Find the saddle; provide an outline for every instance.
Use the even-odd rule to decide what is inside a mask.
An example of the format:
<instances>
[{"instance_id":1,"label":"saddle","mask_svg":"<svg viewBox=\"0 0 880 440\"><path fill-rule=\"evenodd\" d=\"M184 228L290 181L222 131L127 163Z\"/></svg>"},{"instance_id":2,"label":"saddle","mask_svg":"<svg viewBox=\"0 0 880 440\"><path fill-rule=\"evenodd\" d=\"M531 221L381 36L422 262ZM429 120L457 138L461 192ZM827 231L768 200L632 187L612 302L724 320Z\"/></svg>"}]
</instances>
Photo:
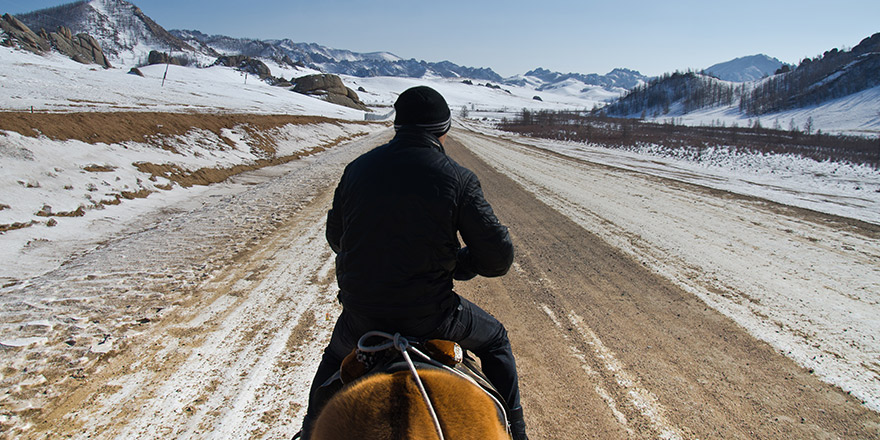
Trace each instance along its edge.
<instances>
[{"instance_id":1,"label":"saddle","mask_svg":"<svg viewBox=\"0 0 880 440\"><path fill-rule=\"evenodd\" d=\"M339 370L318 389L316 397L321 408L340 390L346 385L373 374L389 374L410 369L409 363L405 360L401 351L392 344L387 344L366 348L364 344L369 342L372 332L363 336L358 345L343 361ZM452 341L434 339L414 342L408 341L410 346L420 354L425 355L429 359L420 358L411 360L417 370L440 369L451 371L474 383L485 391L496 403L499 419L505 426L508 419L509 409L501 395L485 376L474 358L458 344Z\"/></svg>"}]
</instances>

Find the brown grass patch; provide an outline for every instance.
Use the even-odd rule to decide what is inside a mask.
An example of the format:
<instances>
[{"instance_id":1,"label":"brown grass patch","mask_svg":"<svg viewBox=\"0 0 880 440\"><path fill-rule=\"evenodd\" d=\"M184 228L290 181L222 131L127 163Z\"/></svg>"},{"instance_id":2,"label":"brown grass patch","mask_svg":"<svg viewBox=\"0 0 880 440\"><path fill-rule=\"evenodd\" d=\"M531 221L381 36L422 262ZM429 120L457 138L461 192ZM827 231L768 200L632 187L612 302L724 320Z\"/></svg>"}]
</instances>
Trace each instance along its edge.
<instances>
[{"instance_id":1,"label":"brown grass patch","mask_svg":"<svg viewBox=\"0 0 880 440\"><path fill-rule=\"evenodd\" d=\"M324 151L350 138L340 137L324 145L318 146L289 156L275 157L268 159L259 159L252 164L243 164L225 168L201 168L197 170L191 171L174 164L160 164L141 162L132 164L141 172L151 174L151 180L155 177L162 177L170 180L184 187L190 187L196 185L207 185L224 181L231 176L269 166L279 165Z\"/></svg>"},{"instance_id":2,"label":"brown grass patch","mask_svg":"<svg viewBox=\"0 0 880 440\"><path fill-rule=\"evenodd\" d=\"M89 143L106 143L141 142L154 137L168 137L182 135L194 129L208 130L223 138L221 129L232 129L239 126L246 126L249 135L260 140L259 146L274 145L271 140L258 133L290 124L298 125L324 123L339 123L339 120L316 116L277 115L226 114L131 112L44 113L0 112L0 130L14 131L25 136L35 137L41 134L53 140L78 140ZM348 123L370 124L363 121L344 121ZM274 147L266 150L274 152Z\"/></svg>"},{"instance_id":3,"label":"brown grass patch","mask_svg":"<svg viewBox=\"0 0 880 440\"><path fill-rule=\"evenodd\" d=\"M90 172L111 172L115 170L116 168L111 166L105 165L98 165L93 164L83 167L83 170Z\"/></svg>"},{"instance_id":4,"label":"brown grass patch","mask_svg":"<svg viewBox=\"0 0 880 440\"><path fill-rule=\"evenodd\" d=\"M3 233L9 231L21 229L32 226L38 222L32 221L27 223L23 222L18 222L10 224L4 224L0 225L0 233Z\"/></svg>"},{"instance_id":5,"label":"brown grass patch","mask_svg":"<svg viewBox=\"0 0 880 440\"><path fill-rule=\"evenodd\" d=\"M85 215L85 209L83 206L79 206L76 210L68 212L63 212L55 213L51 214L54 216L61 217L81 217Z\"/></svg>"},{"instance_id":6,"label":"brown grass patch","mask_svg":"<svg viewBox=\"0 0 880 440\"><path fill-rule=\"evenodd\" d=\"M142 189L134 192L124 191L120 192L121 197L128 200L132 200L138 198L146 198L154 192L146 189Z\"/></svg>"}]
</instances>

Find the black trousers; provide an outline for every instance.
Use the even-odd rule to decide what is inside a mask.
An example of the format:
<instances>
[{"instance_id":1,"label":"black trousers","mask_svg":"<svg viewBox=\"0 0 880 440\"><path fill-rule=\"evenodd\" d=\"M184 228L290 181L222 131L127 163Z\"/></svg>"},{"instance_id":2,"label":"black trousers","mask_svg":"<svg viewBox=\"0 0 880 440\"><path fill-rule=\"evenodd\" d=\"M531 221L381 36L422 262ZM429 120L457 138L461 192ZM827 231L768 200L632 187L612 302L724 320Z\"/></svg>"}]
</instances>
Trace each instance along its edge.
<instances>
[{"instance_id":1,"label":"black trousers","mask_svg":"<svg viewBox=\"0 0 880 440\"><path fill-rule=\"evenodd\" d=\"M398 317L391 319L382 319L363 316L344 310L337 321L329 344L325 350L311 387L309 405L303 424L303 438L308 438L311 427L318 415L321 408L316 408L316 391L338 371L343 360L357 345L358 339L367 332L377 330L422 339L443 339L457 342L480 359L483 372L504 398L509 409L516 410L520 408L520 395L515 361L506 330L497 319L466 299L458 297L450 309L440 314L424 317Z\"/></svg>"}]
</instances>

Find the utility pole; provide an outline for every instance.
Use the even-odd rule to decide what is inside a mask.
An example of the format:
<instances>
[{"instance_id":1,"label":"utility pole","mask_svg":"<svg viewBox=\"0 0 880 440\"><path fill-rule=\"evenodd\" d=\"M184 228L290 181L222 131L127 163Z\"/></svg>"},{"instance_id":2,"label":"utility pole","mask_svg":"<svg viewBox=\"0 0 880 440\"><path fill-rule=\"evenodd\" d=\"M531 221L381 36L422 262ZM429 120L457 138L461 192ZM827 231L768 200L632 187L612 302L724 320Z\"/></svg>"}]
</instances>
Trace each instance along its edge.
<instances>
[{"instance_id":1,"label":"utility pole","mask_svg":"<svg viewBox=\"0 0 880 440\"><path fill-rule=\"evenodd\" d=\"M170 48L166 60L166 68L163 77L162 83L162 87L164 87L165 81L167 77L168 69L169 71L170 60L173 53L173 48Z\"/></svg>"}]
</instances>

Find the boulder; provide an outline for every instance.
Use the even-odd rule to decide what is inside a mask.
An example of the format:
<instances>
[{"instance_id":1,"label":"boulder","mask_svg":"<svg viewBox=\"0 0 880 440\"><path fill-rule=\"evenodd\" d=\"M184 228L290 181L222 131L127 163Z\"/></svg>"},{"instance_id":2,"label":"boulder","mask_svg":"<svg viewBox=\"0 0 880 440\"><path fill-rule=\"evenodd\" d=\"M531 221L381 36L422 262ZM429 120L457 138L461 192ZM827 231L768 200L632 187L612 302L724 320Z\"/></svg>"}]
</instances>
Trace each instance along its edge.
<instances>
[{"instance_id":1,"label":"boulder","mask_svg":"<svg viewBox=\"0 0 880 440\"><path fill-rule=\"evenodd\" d=\"M315 75L308 75L294 79L292 91L307 95L319 97L325 101L340 105L365 111L369 111L365 104L360 101L359 97L355 91L345 86L340 77L332 74L317 74Z\"/></svg>"}]
</instances>

